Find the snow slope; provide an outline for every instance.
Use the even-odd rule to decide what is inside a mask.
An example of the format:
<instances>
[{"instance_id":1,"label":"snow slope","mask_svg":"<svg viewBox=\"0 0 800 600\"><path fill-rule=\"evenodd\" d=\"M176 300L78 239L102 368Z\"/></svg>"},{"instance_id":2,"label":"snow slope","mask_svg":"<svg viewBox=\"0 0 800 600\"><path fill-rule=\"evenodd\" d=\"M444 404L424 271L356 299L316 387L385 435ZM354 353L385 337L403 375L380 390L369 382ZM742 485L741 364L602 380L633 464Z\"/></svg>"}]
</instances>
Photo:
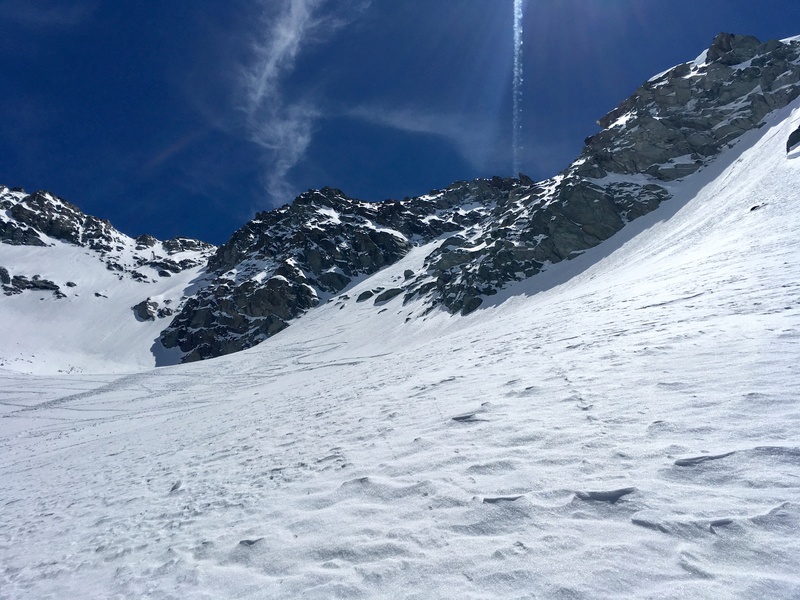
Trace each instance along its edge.
<instances>
[{"instance_id":1,"label":"snow slope","mask_svg":"<svg viewBox=\"0 0 800 600\"><path fill-rule=\"evenodd\" d=\"M511 289L498 302L462 318L439 313L405 321L418 308L392 299L381 313L351 298L420 266L427 249L420 248L349 292L350 299L333 300L258 347L215 360L127 375L32 376L2 370L0 584L1 598L632 598L797 598L800 593L800 374L800 265L795 234L800 228L800 153L785 156L785 140L800 119L800 103L794 102L700 173L674 184L675 197L597 248Z\"/></svg>"},{"instance_id":2,"label":"snow slope","mask_svg":"<svg viewBox=\"0 0 800 600\"><path fill-rule=\"evenodd\" d=\"M157 364L177 364L181 355L180 351L170 351L155 343L170 319L138 320L131 309L134 305L150 297L161 306L177 308L186 295L191 294L205 274L201 266L192 267L167 277L159 277L149 265L138 267L149 276L144 283L109 269L96 252L88 248L48 238L48 247L0 245L0 261L13 269L12 274L38 275L57 284L64 296L60 298L47 290L26 290L22 293L2 297L0 304L0 321L2 328L0 339L0 368L40 374L87 372L129 372L151 368ZM125 236L122 255L114 258L124 262L134 262L133 240ZM187 251L172 254L169 259L199 262L202 252Z\"/></svg>"},{"instance_id":3,"label":"snow slope","mask_svg":"<svg viewBox=\"0 0 800 600\"><path fill-rule=\"evenodd\" d=\"M3 258L23 273L38 272L45 279L75 282L76 288L64 288L68 297L59 299L47 291L29 291L2 299L3 334L0 340L0 356L4 367L30 373L134 371L156 366L152 349L158 349L161 360L173 364L178 362L181 353L176 351L171 358L163 347L154 344L168 320L138 321L131 310L133 305L149 297L177 306L186 292L202 277L201 268L197 267L145 284L129 279L119 278L94 257L91 250L56 241L53 247L8 246L3 248Z\"/></svg>"}]
</instances>

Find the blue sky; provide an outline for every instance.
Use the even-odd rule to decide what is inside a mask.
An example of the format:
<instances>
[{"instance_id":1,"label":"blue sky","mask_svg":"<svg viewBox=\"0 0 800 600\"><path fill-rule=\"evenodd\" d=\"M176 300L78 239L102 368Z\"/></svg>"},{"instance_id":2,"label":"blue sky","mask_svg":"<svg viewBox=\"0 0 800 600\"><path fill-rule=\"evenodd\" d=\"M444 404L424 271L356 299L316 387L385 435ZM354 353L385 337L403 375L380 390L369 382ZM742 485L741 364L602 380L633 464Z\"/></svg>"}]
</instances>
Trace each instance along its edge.
<instances>
[{"instance_id":1,"label":"blue sky","mask_svg":"<svg viewBox=\"0 0 800 600\"><path fill-rule=\"evenodd\" d=\"M328 185L365 200L410 197L461 179L511 174L513 0L195 0L189 2L86 0L5 0L0 3L0 115L0 184L52 191L132 235L150 233L162 238L183 235L221 243L257 211L285 204L306 189ZM523 25L522 171L537 180L557 173L579 153L584 138L598 130L595 122L655 73L697 56L720 31L752 34L763 40L800 34L800 2L786 0L526 0Z\"/></svg>"}]
</instances>

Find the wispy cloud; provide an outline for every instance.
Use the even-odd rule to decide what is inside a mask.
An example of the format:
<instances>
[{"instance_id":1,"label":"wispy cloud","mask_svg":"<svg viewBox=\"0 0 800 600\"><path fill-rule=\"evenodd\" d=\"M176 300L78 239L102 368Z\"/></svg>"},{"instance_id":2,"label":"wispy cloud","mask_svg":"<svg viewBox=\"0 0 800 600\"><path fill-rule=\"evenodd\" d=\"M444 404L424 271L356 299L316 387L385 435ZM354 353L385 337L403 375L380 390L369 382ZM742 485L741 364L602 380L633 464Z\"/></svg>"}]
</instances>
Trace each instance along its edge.
<instances>
[{"instance_id":1,"label":"wispy cloud","mask_svg":"<svg viewBox=\"0 0 800 600\"><path fill-rule=\"evenodd\" d=\"M361 106L349 110L347 116L380 126L389 127L411 133L434 135L447 140L476 171L488 175L513 175L507 171L512 149L511 131L502 129L503 122L491 115L471 113L445 113L412 108L392 108L373 106ZM532 135L525 147L519 149L523 171L535 177L550 177L568 165L578 150L573 143L555 139L540 139Z\"/></svg>"},{"instance_id":2,"label":"wispy cloud","mask_svg":"<svg viewBox=\"0 0 800 600\"><path fill-rule=\"evenodd\" d=\"M350 110L348 116L370 123L411 133L426 134L440 137L450 142L467 162L474 168L480 171L495 168L501 164L508 152L502 140L502 133L498 131L496 121L485 116L463 113L442 113L411 108L393 108L370 106L360 106Z\"/></svg>"},{"instance_id":3,"label":"wispy cloud","mask_svg":"<svg viewBox=\"0 0 800 600\"><path fill-rule=\"evenodd\" d=\"M329 0L284 0L276 11L274 0L261 0L260 35L253 43L253 60L242 72L243 107L251 140L268 152L268 164L265 182L268 194L277 202L289 200L295 191L288 180L289 171L302 160L312 140L315 120L322 115L320 110L308 99L290 101L286 98L282 84L286 76L292 72L298 57L307 45L321 42L323 32L327 37L350 21L346 18L367 7L368 2L362 1L349 5L345 11L337 11L336 15L322 13Z\"/></svg>"}]
</instances>

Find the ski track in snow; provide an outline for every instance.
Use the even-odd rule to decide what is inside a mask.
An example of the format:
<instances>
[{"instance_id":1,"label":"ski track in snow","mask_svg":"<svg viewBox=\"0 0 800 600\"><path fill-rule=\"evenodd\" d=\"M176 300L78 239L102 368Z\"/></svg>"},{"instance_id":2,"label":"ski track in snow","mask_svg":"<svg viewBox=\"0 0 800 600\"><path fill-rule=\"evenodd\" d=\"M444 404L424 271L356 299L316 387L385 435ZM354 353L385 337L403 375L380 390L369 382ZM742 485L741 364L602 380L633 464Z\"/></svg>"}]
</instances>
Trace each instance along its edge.
<instances>
[{"instance_id":1,"label":"ski track in snow","mask_svg":"<svg viewBox=\"0 0 800 600\"><path fill-rule=\"evenodd\" d=\"M0 370L0 479L0 598L365 598L797 598L800 588L800 377L796 366L800 339L800 267L796 239L800 217L800 160L783 152L792 110L787 108L740 142L727 158L730 166L698 192L655 211L647 229L604 256L602 246L575 260L577 275L537 294L520 287L502 303L461 318L439 314L403 322L413 308L394 299L383 314L353 300L328 303L261 346L216 360L128 375L32 376ZM426 252L422 248L363 284L365 290L419 265Z\"/></svg>"}]
</instances>

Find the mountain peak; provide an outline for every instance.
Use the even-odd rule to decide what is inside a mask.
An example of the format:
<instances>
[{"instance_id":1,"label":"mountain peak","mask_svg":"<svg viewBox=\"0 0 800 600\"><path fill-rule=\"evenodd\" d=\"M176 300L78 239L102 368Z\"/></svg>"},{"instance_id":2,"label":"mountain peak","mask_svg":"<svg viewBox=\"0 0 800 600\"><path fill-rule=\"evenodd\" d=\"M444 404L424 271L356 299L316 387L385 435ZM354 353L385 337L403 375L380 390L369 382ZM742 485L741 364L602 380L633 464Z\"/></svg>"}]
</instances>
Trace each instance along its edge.
<instances>
[{"instance_id":1,"label":"mountain peak","mask_svg":"<svg viewBox=\"0 0 800 600\"><path fill-rule=\"evenodd\" d=\"M721 32L714 39L707 53L707 58L708 62L715 62L724 59L724 64L739 64L753 57L761 44L760 40L753 36L744 35Z\"/></svg>"}]
</instances>

